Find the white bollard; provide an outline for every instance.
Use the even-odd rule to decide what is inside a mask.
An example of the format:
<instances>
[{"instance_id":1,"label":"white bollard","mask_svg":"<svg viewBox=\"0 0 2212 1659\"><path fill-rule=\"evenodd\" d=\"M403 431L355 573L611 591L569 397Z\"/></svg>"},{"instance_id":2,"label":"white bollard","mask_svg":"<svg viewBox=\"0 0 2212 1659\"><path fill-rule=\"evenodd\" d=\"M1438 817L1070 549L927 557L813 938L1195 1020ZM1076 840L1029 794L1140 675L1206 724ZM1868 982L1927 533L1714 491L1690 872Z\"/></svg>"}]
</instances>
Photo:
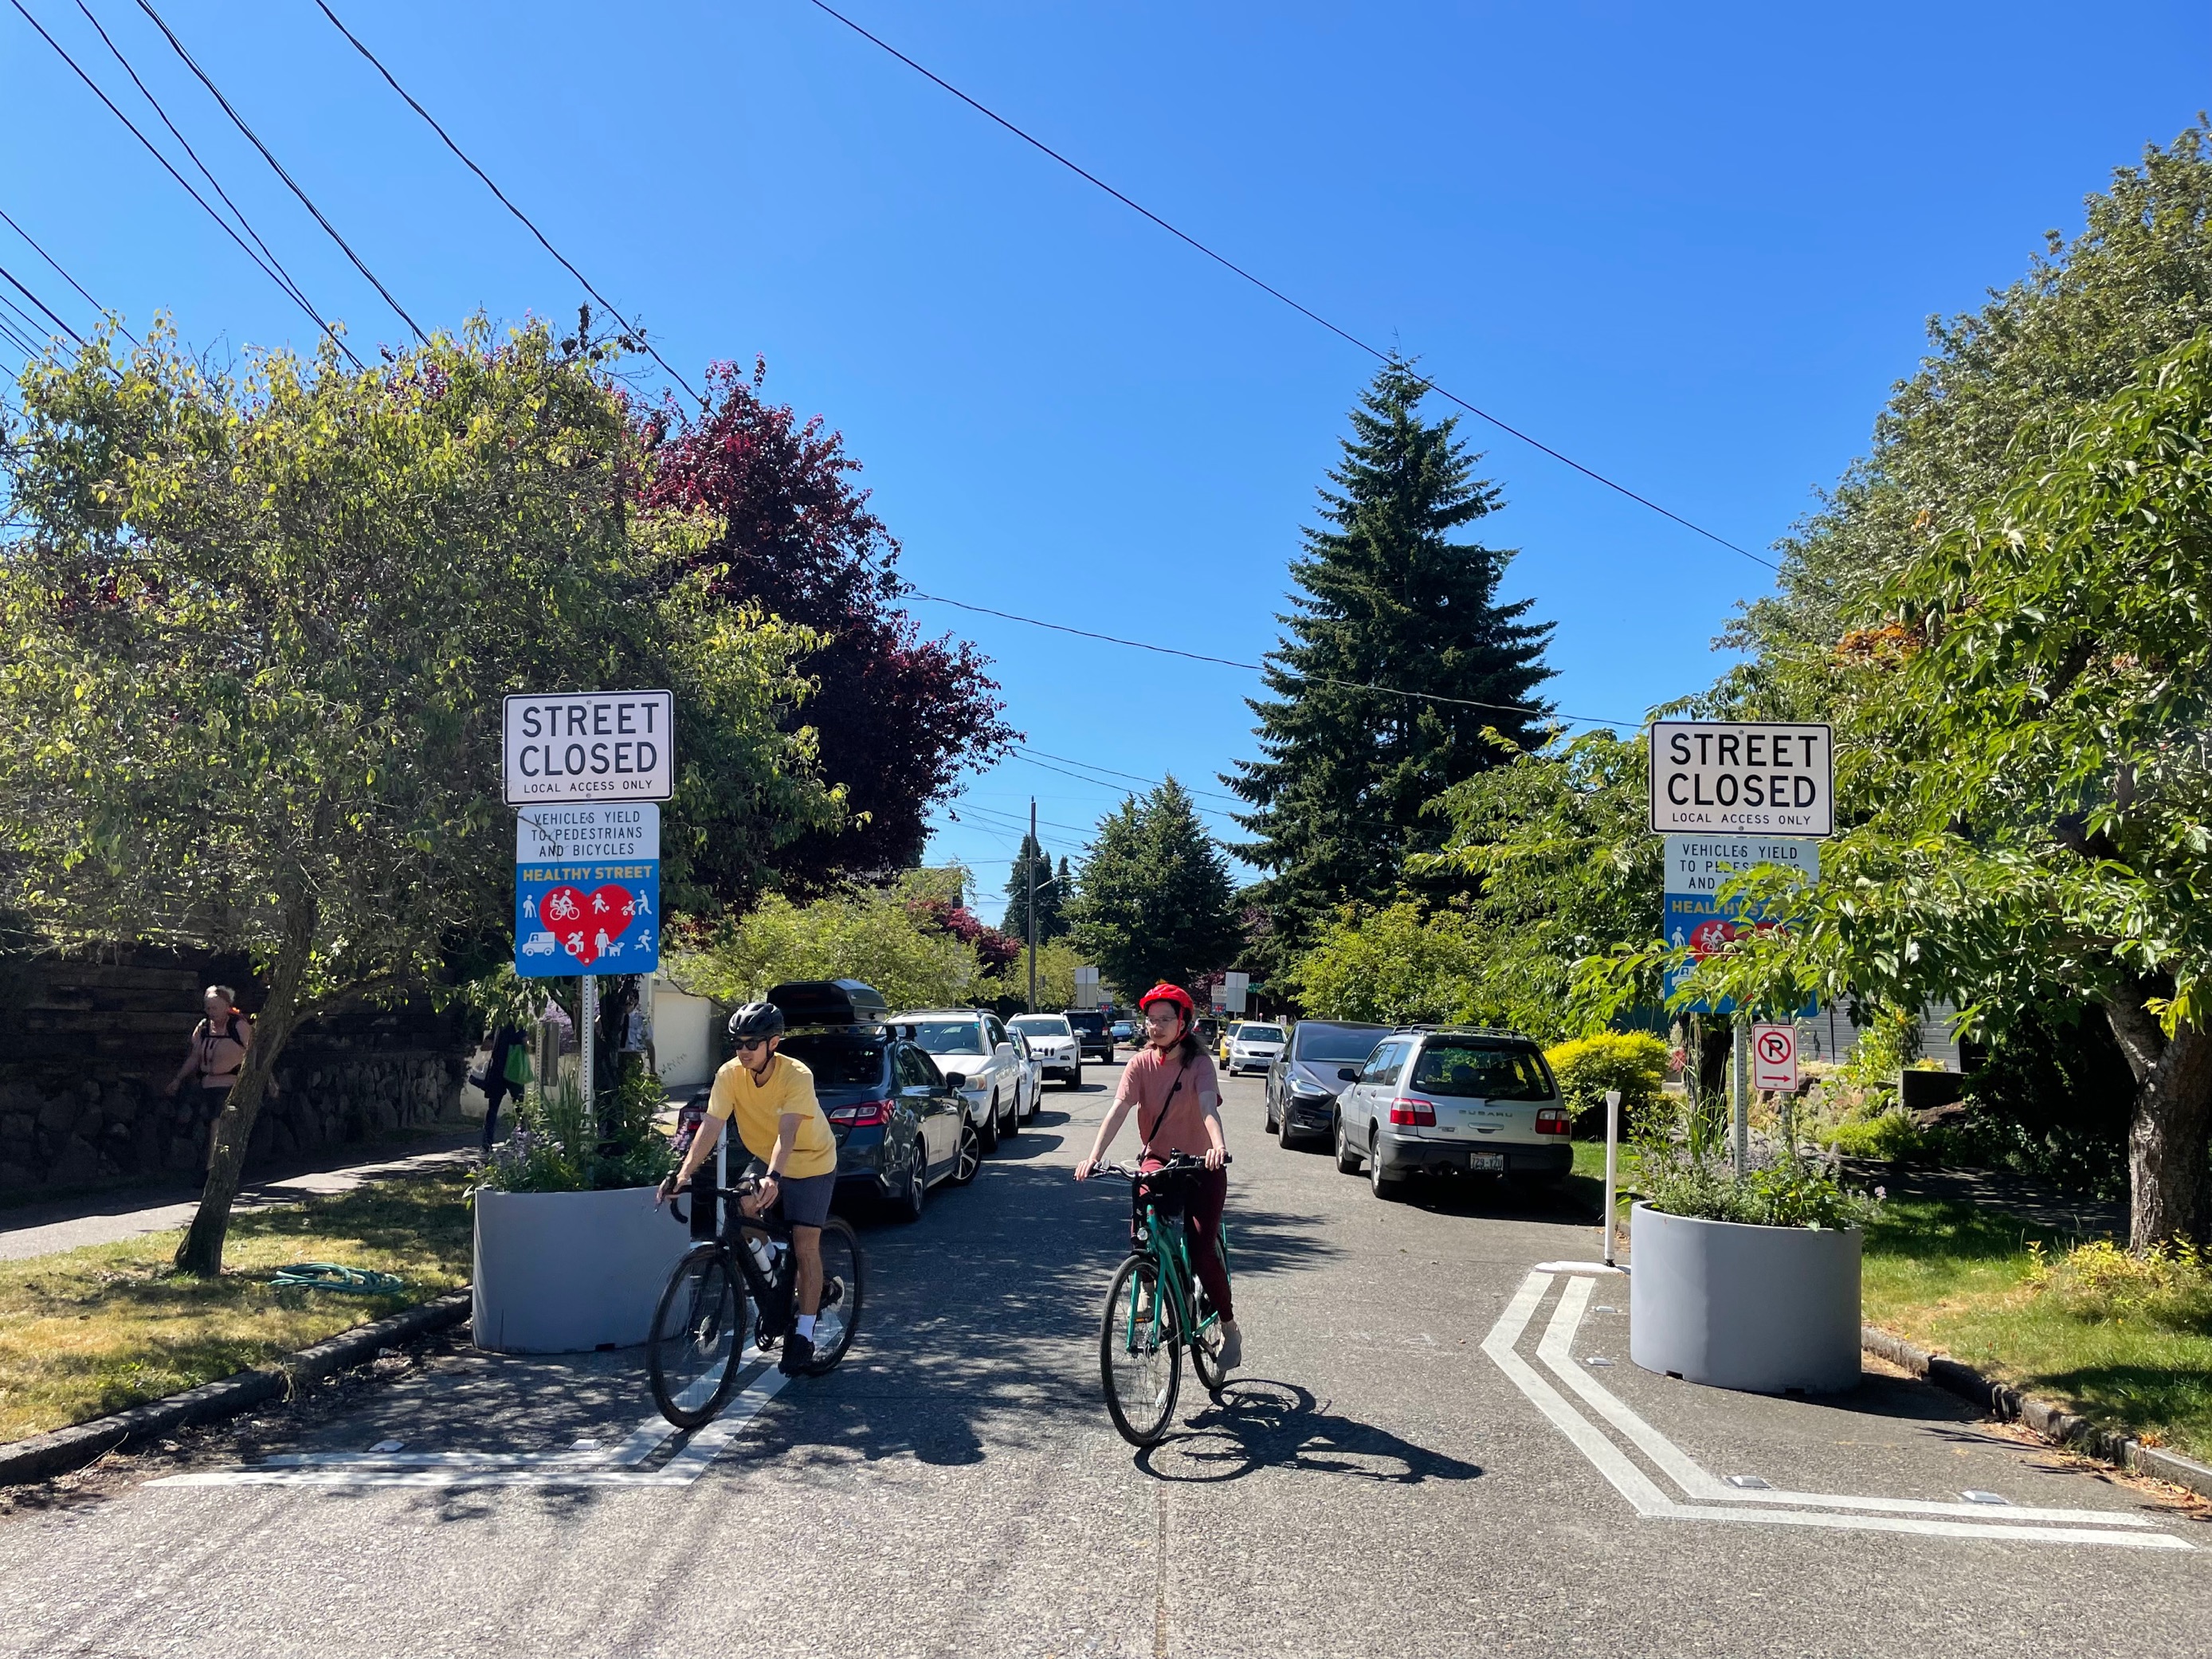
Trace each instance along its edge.
<instances>
[{"instance_id":1,"label":"white bollard","mask_svg":"<svg viewBox=\"0 0 2212 1659\"><path fill-rule=\"evenodd\" d=\"M1607 1121L1603 1209L1603 1239L1601 1260L1607 1267L1616 1266L1614 1248L1618 1150L1620 1092L1617 1090L1606 1091Z\"/></svg>"}]
</instances>

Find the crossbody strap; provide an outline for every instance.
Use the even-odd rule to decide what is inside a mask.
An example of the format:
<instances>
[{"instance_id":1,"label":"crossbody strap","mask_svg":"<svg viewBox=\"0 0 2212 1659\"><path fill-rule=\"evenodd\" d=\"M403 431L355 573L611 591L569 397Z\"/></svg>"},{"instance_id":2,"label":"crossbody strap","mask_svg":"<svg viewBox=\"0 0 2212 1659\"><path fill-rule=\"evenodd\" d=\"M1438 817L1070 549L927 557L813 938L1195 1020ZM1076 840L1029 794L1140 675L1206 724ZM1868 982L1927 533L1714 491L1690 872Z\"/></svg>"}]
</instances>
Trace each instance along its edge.
<instances>
[{"instance_id":1,"label":"crossbody strap","mask_svg":"<svg viewBox=\"0 0 2212 1659\"><path fill-rule=\"evenodd\" d=\"M1151 1129L1142 1136L1142 1150L1148 1153L1153 1139L1158 1133L1164 1123L1166 1114L1181 1087L1189 1063L1186 1059L1179 1068L1175 1081L1159 1109Z\"/></svg>"}]
</instances>

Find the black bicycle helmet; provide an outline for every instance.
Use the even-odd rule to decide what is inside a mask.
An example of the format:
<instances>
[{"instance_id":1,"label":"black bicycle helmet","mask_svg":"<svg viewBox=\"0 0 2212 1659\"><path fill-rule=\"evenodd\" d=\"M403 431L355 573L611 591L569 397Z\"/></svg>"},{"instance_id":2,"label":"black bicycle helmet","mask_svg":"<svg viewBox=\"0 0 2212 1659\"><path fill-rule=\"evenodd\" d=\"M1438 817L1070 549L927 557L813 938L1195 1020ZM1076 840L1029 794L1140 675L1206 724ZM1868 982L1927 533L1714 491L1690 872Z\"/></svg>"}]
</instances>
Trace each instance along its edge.
<instances>
[{"instance_id":1,"label":"black bicycle helmet","mask_svg":"<svg viewBox=\"0 0 2212 1659\"><path fill-rule=\"evenodd\" d=\"M764 1039L780 1036L787 1028L782 1009L768 1001L753 1001L740 1006L732 1016L728 1023L728 1031L732 1042Z\"/></svg>"}]
</instances>

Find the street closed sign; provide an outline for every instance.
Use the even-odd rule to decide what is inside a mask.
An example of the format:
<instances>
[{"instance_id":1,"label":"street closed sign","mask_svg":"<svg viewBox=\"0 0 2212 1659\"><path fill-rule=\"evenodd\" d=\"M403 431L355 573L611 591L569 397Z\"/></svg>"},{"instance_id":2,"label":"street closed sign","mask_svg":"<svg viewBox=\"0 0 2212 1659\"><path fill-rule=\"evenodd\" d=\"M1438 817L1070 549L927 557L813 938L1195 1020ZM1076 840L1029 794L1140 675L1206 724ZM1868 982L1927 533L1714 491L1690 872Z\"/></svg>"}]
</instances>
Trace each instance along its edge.
<instances>
[{"instance_id":1,"label":"street closed sign","mask_svg":"<svg viewBox=\"0 0 2212 1659\"><path fill-rule=\"evenodd\" d=\"M1656 721L1650 729L1650 830L1663 834L1752 832L1774 836L1826 836L1833 832L1832 731L1828 724Z\"/></svg>"},{"instance_id":2,"label":"street closed sign","mask_svg":"<svg viewBox=\"0 0 2212 1659\"><path fill-rule=\"evenodd\" d=\"M1793 1024L1760 1024L1753 1026L1752 1039L1753 1070L1752 1085L1755 1090L1792 1091L1799 1085L1796 1029Z\"/></svg>"},{"instance_id":3,"label":"street closed sign","mask_svg":"<svg viewBox=\"0 0 2212 1659\"><path fill-rule=\"evenodd\" d=\"M673 795L673 695L665 690L637 691L512 695L503 699L503 795L507 804L518 806L573 802L666 800Z\"/></svg>"}]
</instances>

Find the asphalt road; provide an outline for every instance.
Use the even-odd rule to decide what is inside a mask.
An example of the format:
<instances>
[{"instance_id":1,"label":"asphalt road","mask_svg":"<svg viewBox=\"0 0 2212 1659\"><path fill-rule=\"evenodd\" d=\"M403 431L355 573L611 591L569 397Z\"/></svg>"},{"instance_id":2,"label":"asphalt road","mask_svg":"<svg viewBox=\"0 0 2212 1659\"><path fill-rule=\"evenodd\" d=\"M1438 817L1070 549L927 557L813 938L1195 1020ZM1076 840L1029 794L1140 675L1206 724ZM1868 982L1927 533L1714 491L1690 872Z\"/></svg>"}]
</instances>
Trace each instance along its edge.
<instances>
[{"instance_id":1,"label":"asphalt road","mask_svg":"<svg viewBox=\"0 0 2212 1659\"><path fill-rule=\"evenodd\" d=\"M1321 1152L1284 1151L1261 1134L1257 1085L1231 1085L1231 1234L1247 1369L1217 1402L1188 1379L1175 1437L1142 1455L1115 1437L1099 1403L1096 1306L1124 1240L1127 1188L1067 1178L1109 1097L1097 1067L1082 1094L1048 1091L1045 1113L965 1191L939 1190L919 1224L866 1231L874 1288L861 1346L837 1374L769 1397L687 1485L583 1484L529 1464L514 1484L362 1485L153 1485L151 1479L400 1441L410 1450L600 1455L652 1411L636 1355L520 1361L453 1346L340 1399L204 1439L80 1498L0 1521L0 1653L31 1655L1467 1655L2212 1654L2212 1526L2010 1438L1924 1384L1875 1378L1833 1402L1736 1396L1646 1375L1628 1364L1623 1280L1530 1274L1536 1263L1595 1254L1588 1194L1534 1203L1449 1188L1384 1205ZM1684 1488L1741 1474L1770 1484L1717 1498ZM2088 1511L2087 1520L2025 1516L2032 1508ZM1881 1510L1790 1492L1869 1498Z\"/></svg>"}]
</instances>

